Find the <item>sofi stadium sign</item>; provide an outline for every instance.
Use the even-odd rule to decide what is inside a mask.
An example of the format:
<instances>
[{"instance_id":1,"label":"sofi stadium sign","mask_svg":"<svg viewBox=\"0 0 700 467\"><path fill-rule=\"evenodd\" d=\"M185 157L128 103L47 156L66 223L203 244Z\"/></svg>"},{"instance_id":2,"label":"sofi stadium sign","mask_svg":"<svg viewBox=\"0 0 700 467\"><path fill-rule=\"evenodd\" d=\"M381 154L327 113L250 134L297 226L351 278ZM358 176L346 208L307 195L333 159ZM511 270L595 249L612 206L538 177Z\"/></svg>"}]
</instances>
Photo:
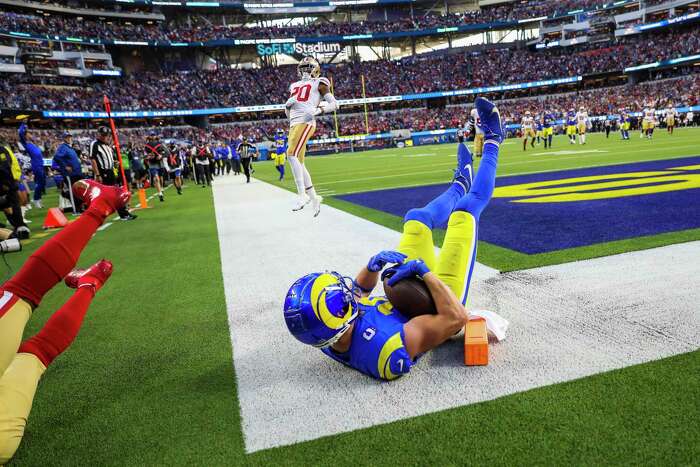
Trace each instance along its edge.
<instances>
[{"instance_id":1,"label":"sofi stadium sign","mask_svg":"<svg viewBox=\"0 0 700 467\"><path fill-rule=\"evenodd\" d=\"M257 52L259 56L265 56L278 54L297 55L334 54L341 52L344 48L338 43L319 42L314 44L295 42L293 43L269 44L257 44Z\"/></svg>"}]
</instances>

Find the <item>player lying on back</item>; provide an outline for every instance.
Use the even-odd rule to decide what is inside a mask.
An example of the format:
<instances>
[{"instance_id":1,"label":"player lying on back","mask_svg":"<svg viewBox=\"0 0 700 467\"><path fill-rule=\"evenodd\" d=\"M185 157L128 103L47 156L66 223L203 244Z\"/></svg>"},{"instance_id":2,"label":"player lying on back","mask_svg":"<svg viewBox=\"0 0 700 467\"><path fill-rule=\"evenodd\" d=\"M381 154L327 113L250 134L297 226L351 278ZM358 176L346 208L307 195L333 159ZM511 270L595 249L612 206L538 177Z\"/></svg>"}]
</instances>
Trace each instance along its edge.
<instances>
[{"instance_id":1,"label":"player lying on back","mask_svg":"<svg viewBox=\"0 0 700 467\"><path fill-rule=\"evenodd\" d=\"M499 148L504 135L498 110L487 100L478 97L475 104L485 136L484 152L480 168L472 184L472 157L464 143L458 144L458 164L453 181L447 190L423 208L410 210L405 217L402 237L397 251L384 251L371 258L354 280L335 272L313 273L300 278L290 288L284 303L284 317L290 333L303 343L319 348L327 356L372 377L383 380L391 380L409 372L422 354L440 345L462 329L469 318L465 308L472 271L475 263L479 219L494 190ZM389 264L397 265L388 270L388 285L393 286L404 279L418 277L424 281L435 304L437 314L424 314L410 318L394 307L386 297L368 297L379 280L380 271ZM448 227L439 259L435 257L432 230L447 223Z\"/></svg>"},{"instance_id":2,"label":"player lying on back","mask_svg":"<svg viewBox=\"0 0 700 467\"><path fill-rule=\"evenodd\" d=\"M73 270L83 249L107 217L126 206L130 196L128 192L116 187L102 185L91 180L84 180L73 183L73 190L76 197L88 206L81 216L57 233L27 259L19 271L0 287L0 465L6 464L13 456L23 437L25 428L39 380L55 358L69 347L77 335L90 304L96 293L109 278L112 271L112 264L104 259L86 270ZM64 279L67 286L76 290L72 297L60 308L52 314L38 334L22 341L23 332L26 324L46 293Z\"/></svg>"},{"instance_id":3,"label":"player lying on back","mask_svg":"<svg viewBox=\"0 0 700 467\"><path fill-rule=\"evenodd\" d=\"M315 58L308 56L299 61L298 72L301 79L291 84L289 88L290 96L285 105L285 111L290 121L288 144L290 150L287 154L299 196L299 200L293 210L298 211L304 208L308 203L312 202L315 217L319 214L322 198L316 193L309 173L304 163L306 148L307 143L315 131L316 126L315 117L322 114L332 112L337 109L337 102L330 90L330 83L328 79L320 76L320 65Z\"/></svg>"}]
</instances>

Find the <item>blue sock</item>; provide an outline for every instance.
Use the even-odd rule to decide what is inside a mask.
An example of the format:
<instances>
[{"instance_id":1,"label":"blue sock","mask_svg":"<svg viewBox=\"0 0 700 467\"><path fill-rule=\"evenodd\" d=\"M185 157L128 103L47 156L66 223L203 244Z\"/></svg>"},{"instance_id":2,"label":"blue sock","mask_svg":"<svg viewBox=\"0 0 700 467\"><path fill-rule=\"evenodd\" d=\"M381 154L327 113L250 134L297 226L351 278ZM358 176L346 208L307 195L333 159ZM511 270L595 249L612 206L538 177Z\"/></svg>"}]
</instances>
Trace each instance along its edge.
<instances>
[{"instance_id":1,"label":"blue sock","mask_svg":"<svg viewBox=\"0 0 700 467\"><path fill-rule=\"evenodd\" d=\"M474 215L474 217L478 219L481 213L488 203L494 191L498 160L499 146L490 142L485 142L482 160L473 182L472 186L468 194L460 199L455 208L455 210L467 211Z\"/></svg>"},{"instance_id":2,"label":"blue sock","mask_svg":"<svg viewBox=\"0 0 700 467\"><path fill-rule=\"evenodd\" d=\"M283 165L279 167L279 172L280 170L281 177L284 177L285 173L285 166Z\"/></svg>"},{"instance_id":3,"label":"blue sock","mask_svg":"<svg viewBox=\"0 0 700 467\"><path fill-rule=\"evenodd\" d=\"M405 216L404 221L415 220L420 222L425 225L430 229L446 225L450 215L455 208L457 203L465 194L465 190L462 184L458 183L452 183L448 189L424 207L410 210Z\"/></svg>"}]
</instances>

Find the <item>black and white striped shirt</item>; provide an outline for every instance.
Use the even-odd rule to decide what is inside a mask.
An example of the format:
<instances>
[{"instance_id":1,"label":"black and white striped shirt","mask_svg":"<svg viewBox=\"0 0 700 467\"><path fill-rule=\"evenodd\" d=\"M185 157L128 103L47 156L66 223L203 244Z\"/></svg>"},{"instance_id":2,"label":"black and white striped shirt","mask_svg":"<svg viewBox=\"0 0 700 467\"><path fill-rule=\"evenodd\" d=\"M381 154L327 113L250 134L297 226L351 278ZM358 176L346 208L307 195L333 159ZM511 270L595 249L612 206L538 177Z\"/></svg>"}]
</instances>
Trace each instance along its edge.
<instances>
[{"instance_id":1,"label":"black and white striped shirt","mask_svg":"<svg viewBox=\"0 0 700 467\"><path fill-rule=\"evenodd\" d=\"M250 143L246 142L241 142L237 148L237 152L241 159L247 159L253 156L255 150L255 146Z\"/></svg>"},{"instance_id":2,"label":"black and white striped shirt","mask_svg":"<svg viewBox=\"0 0 700 467\"><path fill-rule=\"evenodd\" d=\"M102 142L98 140L94 140L90 145L90 158L95 161L99 170L102 171L112 170L115 166L114 151L111 145Z\"/></svg>"}]
</instances>

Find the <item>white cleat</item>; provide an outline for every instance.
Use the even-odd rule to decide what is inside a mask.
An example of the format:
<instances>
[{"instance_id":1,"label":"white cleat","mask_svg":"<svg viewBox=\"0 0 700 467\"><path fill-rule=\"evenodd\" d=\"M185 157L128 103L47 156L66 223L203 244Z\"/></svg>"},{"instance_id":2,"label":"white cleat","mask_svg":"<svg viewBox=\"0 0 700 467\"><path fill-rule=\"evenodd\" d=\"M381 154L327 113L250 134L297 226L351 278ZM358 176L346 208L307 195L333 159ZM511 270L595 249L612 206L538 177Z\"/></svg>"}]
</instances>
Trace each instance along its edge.
<instances>
[{"instance_id":1,"label":"white cleat","mask_svg":"<svg viewBox=\"0 0 700 467\"><path fill-rule=\"evenodd\" d=\"M292 211L299 211L303 209L311 200L307 195L305 200L298 200L294 207L293 206Z\"/></svg>"},{"instance_id":2,"label":"white cleat","mask_svg":"<svg viewBox=\"0 0 700 467\"><path fill-rule=\"evenodd\" d=\"M313 200L314 217L316 217L319 215L322 201L323 201L323 197L317 195Z\"/></svg>"}]
</instances>

